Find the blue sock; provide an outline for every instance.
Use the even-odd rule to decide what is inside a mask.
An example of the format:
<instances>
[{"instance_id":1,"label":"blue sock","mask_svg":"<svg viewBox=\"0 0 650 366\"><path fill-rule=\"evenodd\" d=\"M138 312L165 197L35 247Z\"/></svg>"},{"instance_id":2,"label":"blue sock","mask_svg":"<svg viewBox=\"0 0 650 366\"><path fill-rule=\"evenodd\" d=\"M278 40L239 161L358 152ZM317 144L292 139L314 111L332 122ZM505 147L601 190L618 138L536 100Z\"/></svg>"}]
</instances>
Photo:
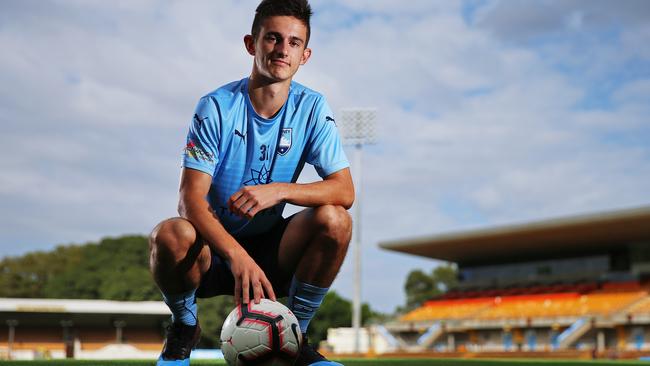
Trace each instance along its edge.
<instances>
[{"instance_id":1,"label":"blue sock","mask_svg":"<svg viewBox=\"0 0 650 366\"><path fill-rule=\"evenodd\" d=\"M308 326L322 302L329 288L323 288L308 284L300 281L294 276L292 280L289 292L289 298L288 307L293 312L297 319L302 333L307 333Z\"/></svg>"},{"instance_id":2,"label":"blue sock","mask_svg":"<svg viewBox=\"0 0 650 366\"><path fill-rule=\"evenodd\" d=\"M180 321L182 324L193 326L197 324L197 306L195 294L196 288L185 293L174 295L162 294L164 301L168 306L172 313L172 322Z\"/></svg>"}]
</instances>

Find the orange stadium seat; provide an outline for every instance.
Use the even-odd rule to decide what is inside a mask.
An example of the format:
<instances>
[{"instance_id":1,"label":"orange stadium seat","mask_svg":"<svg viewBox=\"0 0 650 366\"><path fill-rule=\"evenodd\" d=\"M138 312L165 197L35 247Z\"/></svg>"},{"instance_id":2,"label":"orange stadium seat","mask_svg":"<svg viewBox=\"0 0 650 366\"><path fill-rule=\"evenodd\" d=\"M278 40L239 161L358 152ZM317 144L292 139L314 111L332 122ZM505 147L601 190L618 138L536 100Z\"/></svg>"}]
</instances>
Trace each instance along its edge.
<instances>
[{"instance_id":1,"label":"orange stadium seat","mask_svg":"<svg viewBox=\"0 0 650 366\"><path fill-rule=\"evenodd\" d=\"M650 314L650 297L646 297L633 305L632 305L628 311L629 314L635 315L646 314Z\"/></svg>"},{"instance_id":2,"label":"orange stadium seat","mask_svg":"<svg viewBox=\"0 0 650 366\"><path fill-rule=\"evenodd\" d=\"M649 294L643 291L609 292L614 288L609 288L586 294L577 291L571 292L548 293L489 297L431 300L420 307L408 313L401 318L402 321L418 321L474 319L480 320L549 318L567 316L581 316L598 315L605 316L624 309ZM645 301L641 302L633 308L633 313L650 313L650 297ZM572 290L584 290L578 286L572 286ZM632 286L625 288L631 290Z\"/></svg>"},{"instance_id":3,"label":"orange stadium seat","mask_svg":"<svg viewBox=\"0 0 650 366\"><path fill-rule=\"evenodd\" d=\"M623 309L647 295L646 291L636 291L632 292L612 293L596 293L588 295L588 306L591 313L599 315L608 315L612 313Z\"/></svg>"},{"instance_id":4,"label":"orange stadium seat","mask_svg":"<svg viewBox=\"0 0 650 366\"><path fill-rule=\"evenodd\" d=\"M566 316L605 315L621 310L648 294L642 291L635 292L611 293L598 293L583 295L576 292L551 294L504 297L496 301L494 306L477 315L477 319L502 319L525 318L544 318Z\"/></svg>"},{"instance_id":5,"label":"orange stadium seat","mask_svg":"<svg viewBox=\"0 0 650 366\"><path fill-rule=\"evenodd\" d=\"M474 317L479 312L487 308L493 304L494 298L476 298L474 299L444 300L434 300L426 302L423 306L412 311L403 316L400 320L405 321L410 321L449 320L461 319Z\"/></svg>"},{"instance_id":6,"label":"orange stadium seat","mask_svg":"<svg viewBox=\"0 0 650 366\"><path fill-rule=\"evenodd\" d=\"M512 296L507 296L495 299L495 305L478 315L477 319L488 320L496 319L527 318L555 316L570 311L580 297L579 293L559 293L555 294L543 294Z\"/></svg>"}]
</instances>

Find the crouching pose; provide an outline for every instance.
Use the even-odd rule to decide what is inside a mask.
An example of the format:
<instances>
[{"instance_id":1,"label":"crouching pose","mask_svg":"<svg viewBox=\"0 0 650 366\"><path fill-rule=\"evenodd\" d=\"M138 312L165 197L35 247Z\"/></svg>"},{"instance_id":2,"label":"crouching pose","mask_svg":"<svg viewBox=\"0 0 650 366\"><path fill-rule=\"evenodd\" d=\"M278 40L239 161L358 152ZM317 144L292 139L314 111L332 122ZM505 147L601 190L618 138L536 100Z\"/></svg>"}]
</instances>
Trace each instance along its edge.
<instances>
[{"instance_id":1,"label":"crouching pose","mask_svg":"<svg viewBox=\"0 0 650 366\"><path fill-rule=\"evenodd\" d=\"M343 151L332 111L322 95L291 80L299 68L309 60L312 51L308 47L311 10L306 0L264 0L257 8L250 35L244 37L245 50L254 58L251 75L223 86L201 98L191 121L184 151L180 184L179 217L163 221L153 230L150 240L152 274L172 314L172 320L158 365L188 365L190 353L200 335L196 298L233 294L236 303L258 302L262 298L289 296L289 307L298 318L304 341L296 365L339 365L326 359L311 348L305 335L310 322L342 265L351 236L352 224L347 210L354 201L354 190L347 159ZM306 184L295 183L306 161L314 167L323 180ZM307 208L288 218L281 217L286 202Z\"/></svg>"}]
</instances>

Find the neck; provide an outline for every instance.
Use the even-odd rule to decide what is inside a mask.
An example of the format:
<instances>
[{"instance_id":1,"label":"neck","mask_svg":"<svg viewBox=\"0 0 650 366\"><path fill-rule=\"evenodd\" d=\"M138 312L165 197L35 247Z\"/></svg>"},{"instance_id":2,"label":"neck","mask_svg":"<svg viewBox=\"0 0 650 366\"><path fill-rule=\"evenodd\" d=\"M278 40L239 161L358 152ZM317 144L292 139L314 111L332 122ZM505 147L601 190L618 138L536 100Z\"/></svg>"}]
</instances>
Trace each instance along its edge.
<instances>
[{"instance_id":1,"label":"neck","mask_svg":"<svg viewBox=\"0 0 650 366\"><path fill-rule=\"evenodd\" d=\"M249 80L248 87L248 92L253 108L258 115L264 118L270 118L277 114L287 100L291 81L291 79L280 81L274 81L253 72Z\"/></svg>"}]
</instances>

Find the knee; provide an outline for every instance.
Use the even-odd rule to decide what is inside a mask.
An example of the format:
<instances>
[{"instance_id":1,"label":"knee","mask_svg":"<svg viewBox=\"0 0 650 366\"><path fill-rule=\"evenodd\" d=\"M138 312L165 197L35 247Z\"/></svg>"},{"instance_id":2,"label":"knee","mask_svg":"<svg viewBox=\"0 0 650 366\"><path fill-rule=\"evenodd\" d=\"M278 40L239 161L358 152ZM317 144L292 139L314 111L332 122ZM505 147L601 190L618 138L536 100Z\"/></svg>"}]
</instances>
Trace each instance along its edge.
<instances>
[{"instance_id":1,"label":"knee","mask_svg":"<svg viewBox=\"0 0 650 366\"><path fill-rule=\"evenodd\" d=\"M149 237L149 246L152 257L163 256L168 258L178 260L184 257L190 248L196 240L196 232L192 224L187 220L180 218L173 218L163 221L154 228Z\"/></svg>"},{"instance_id":2,"label":"knee","mask_svg":"<svg viewBox=\"0 0 650 366\"><path fill-rule=\"evenodd\" d=\"M328 205L315 208L315 222L320 232L340 245L346 248L351 238L352 226L352 219L348 212L342 206Z\"/></svg>"}]
</instances>

